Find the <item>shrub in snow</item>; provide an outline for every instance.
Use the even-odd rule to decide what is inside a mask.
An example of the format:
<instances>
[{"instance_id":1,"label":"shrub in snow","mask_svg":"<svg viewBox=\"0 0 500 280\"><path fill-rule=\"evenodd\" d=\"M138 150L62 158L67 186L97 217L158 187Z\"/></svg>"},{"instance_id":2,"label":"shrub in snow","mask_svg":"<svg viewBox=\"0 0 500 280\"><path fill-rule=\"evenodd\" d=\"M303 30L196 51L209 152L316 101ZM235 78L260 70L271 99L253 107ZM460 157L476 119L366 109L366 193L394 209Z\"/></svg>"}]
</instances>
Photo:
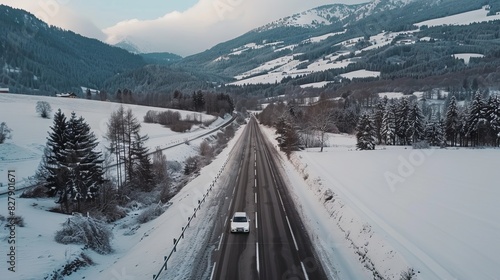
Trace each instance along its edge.
<instances>
[{"instance_id":1,"label":"shrub in snow","mask_svg":"<svg viewBox=\"0 0 500 280\"><path fill-rule=\"evenodd\" d=\"M12 137L12 131L7 125L5 122L1 122L3 123L0 123L0 144L4 143L5 141L5 140L13 138Z\"/></svg>"},{"instance_id":2,"label":"shrub in snow","mask_svg":"<svg viewBox=\"0 0 500 280\"><path fill-rule=\"evenodd\" d=\"M112 252L111 244L110 243L112 236L111 230L102 222L91 217L84 217L80 214L76 214L67 220L63 225L63 229L56 232L55 238L56 242L64 244L80 244L93 250L100 254L107 254Z\"/></svg>"},{"instance_id":3,"label":"shrub in snow","mask_svg":"<svg viewBox=\"0 0 500 280\"><path fill-rule=\"evenodd\" d=\"M36 185L36 186L29 188L25 189L21 195L19 196L22 198L43 198L47 197L46 189L45 187L40 185Z\"/></svg>"},{"instance_id":4,"label":"shrub in snow","mask_svg":"<svg viewBox=\"0 0 500 280\"><path fill-rule=\"evenodd\" d=\"M184 173L185 175L189 175L199 170L199 168L198 164L199 158L197 157L188 157L185 162Z\"/></svg>"},{"instance_id":5,"label":"shrub in snow","mask_svg":"<svg viewBox=\"0 0 500 280\"><path fill-rule=\"evenodd\" d=\"M60 269L54 272L44 279L59 280L63 280L65 276L68 276L77 271L81 268L84 267L89 266L94 264L94 263L88 256L83 253L81 253L79 257L75 258L73 261L69 262L66 264Z\"/></svg>"},{"instance_id":6,"label":"shrub in snow","mask_svg":"<svg viewBox=\"0 0 500 280\"><path fill-rule=\"evenodd\" d=\"M412 144L413 149L429 149L430 147L430 146L428 142L424 140L425 141L416 142Z\"/></svg>"},{"instance_id":7,"label":"shrub in snow","mask_svg":"<svg viewBox=\"0 0 500 280\"><path fill-rule=\"evenodd\" d=\"M137 221L140 223L145 223L154 219L159 216L165 211L161 205L157 204L153 204L148 207L142 211L142 213L137 216Z\"/></svg>"},{"instance_id":8,"label":"shrub in snow","mask_svg":"<svg viewBox=\"0 0 500 280\"><path fill-rule=\"evenodd\" d=\"M214 155L214 149L207 140L205 140L200 144L199 151L200 156L205 157L206 157L208 161L211 161Z\"/></svg>"},{"instance_id":9,"label":"shrub in snow","mask_svg":"<svg viewBox=\"0 0 500 280\"><path fill-rule=\"evenodd\" d=\"M11 225L15 225L19 227L24 227L24 221L23 217L19 216L15 215L17 216L8 216L7 219L7 226Z\"/></svg>"},{"instance_id":10,"label":"shrub in snow","mask_svg":"<svg viewBox=\"0 0 500 280\"><path fill-rule=\"evenodd\" d=\"M167 169L174 173L176 172L180 172L182 169L182 164L176 161L167 161Z\"/></svg>"},{"instance_id":11,"label":"shrub in snow","mask_svg":"<svg viewBox=\"0 0 500 280\"><path fill-rule=\"evenodd\" d=\"M165 181L161 183L157 186L160 188L159 199L162 203L167 203L174 195L174 193L171 187L171 185L169 181Z\"/></svg>"},{"instance_id":12,"label":"shrub in snow","mask_svg":"<svg viewBox=\"0 0 500 280\"><path fill-rule=\"evenodd\" d=\"M416 274L413 268L408 268L408 270L401 272L401 275L400 280L412 280L416 279Z\"/></svg>"}]
</instances>

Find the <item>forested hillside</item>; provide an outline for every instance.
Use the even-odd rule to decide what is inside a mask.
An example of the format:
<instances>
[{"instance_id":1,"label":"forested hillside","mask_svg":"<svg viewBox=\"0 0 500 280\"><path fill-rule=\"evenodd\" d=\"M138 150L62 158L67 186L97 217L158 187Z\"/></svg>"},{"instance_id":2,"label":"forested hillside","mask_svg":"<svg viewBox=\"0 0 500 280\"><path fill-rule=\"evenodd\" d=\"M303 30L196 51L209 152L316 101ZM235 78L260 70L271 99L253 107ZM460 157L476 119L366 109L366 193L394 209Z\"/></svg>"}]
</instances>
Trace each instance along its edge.
<instances>
[{"instance_id":1,"label":"forested hillside","mask_svg":"<svg viewBox=\"0 0 500 280\"><path fill-rule=\"evenodd\" d=\"M79 92L81 86L100 89L106 79L122 72L143 66L145 62L142 57L130 53L122 49L105 44L97 40L86 38L72 32L49 26L32 15L22 10L14 9L0 4L0 67L2 67L0 85L5 87L9 87L11 92L39 94L52 94L56 92L74 91Z\"/></svg>"}]
</instances>

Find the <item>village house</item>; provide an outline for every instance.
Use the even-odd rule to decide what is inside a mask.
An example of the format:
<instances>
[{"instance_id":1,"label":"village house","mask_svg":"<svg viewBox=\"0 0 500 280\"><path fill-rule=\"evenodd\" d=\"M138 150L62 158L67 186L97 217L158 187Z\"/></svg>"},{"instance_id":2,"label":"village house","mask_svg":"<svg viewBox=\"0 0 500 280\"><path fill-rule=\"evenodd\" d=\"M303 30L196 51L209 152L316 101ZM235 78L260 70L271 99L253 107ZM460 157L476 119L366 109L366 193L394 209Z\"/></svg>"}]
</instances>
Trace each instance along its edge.
<instances>
[{"instance_id":1,"label":"village house","mask_svg":"<svg viewBox=\"0 0 500 280\"><path fill-rule=\"evenodd\" d=\"M77 98L77 95L75 93L71 92L72 93L64 93L56 94L56 97L71 98Z\"/></svg>"}]
</instances>

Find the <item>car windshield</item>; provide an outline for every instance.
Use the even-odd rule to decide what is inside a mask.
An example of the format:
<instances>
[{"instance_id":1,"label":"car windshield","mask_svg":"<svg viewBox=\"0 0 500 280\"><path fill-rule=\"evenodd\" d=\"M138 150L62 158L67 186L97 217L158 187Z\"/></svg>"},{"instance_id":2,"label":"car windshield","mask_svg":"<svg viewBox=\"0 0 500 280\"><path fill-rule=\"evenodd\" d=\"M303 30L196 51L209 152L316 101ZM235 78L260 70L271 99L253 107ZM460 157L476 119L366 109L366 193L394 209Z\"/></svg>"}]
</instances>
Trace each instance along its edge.
<instances>
[{"instance_id":1,"label":"car windshield","mask_svg":"<svg viewBox=\"0 0 500 280\"><path fill-rule=\"evenodd\" d=\"M247 222L247 221L246 217L241 217L241 216L239 217L234 217L233 222Z\"/></svg>"}]
</instances>

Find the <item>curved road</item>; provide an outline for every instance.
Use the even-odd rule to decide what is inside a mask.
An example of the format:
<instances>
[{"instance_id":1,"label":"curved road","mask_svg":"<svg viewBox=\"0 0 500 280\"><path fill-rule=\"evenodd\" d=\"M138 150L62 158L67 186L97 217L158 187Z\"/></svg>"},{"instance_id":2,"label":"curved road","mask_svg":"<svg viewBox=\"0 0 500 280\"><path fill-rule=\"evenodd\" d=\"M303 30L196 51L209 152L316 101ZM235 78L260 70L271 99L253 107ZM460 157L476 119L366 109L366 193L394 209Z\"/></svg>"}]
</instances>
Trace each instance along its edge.
<instances>
[{"instance_id":1,"label":"curved road","mask_svg":"<svg viewBox=\"0 0 500 280\"><path fill-rule=\"evenodd\" d=\"M262 134L256 119L252 118L242 136L244 142L241 146L241 161L231 168L238 168L237 176L231 181L234 186L229 186L227 195L230 200L224 220L219 242L213 259L215 264L210 279L273 279L327 279L323 269L317 258L300 218L295 209L293 202L288 196L276 162L277 152ZM233 213L239 211L247 212L251 220L250 234L231 234L229 230L229 220Z\"/></svg>"}]
</instances>

